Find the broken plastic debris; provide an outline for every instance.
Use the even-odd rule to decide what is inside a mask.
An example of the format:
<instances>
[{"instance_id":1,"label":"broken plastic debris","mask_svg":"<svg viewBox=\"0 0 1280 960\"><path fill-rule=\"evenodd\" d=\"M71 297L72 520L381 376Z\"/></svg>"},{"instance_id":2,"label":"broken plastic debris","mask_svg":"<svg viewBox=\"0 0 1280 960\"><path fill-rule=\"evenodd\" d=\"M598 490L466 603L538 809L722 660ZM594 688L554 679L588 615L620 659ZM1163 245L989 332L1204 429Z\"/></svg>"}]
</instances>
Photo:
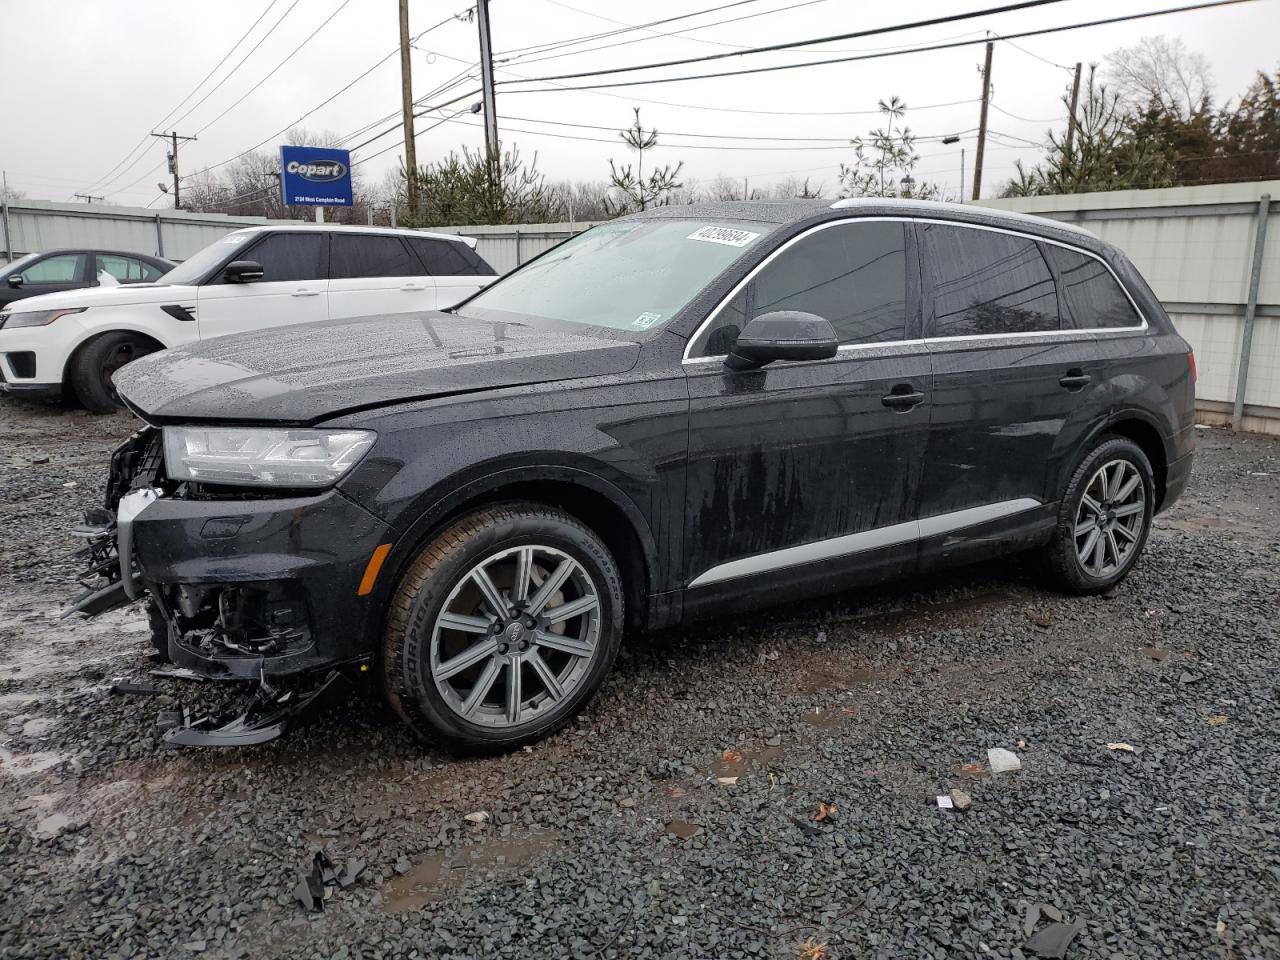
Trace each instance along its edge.
<instances>
[{"instance_id":1,"label":"broken plastic debris","mask_svg":"<svg viewBox=\"0 0 1280 960\"><path fill-rule=\"evenodd\" d=\"M488 822L490 818L489 812L481 810L464 815L464 820L472 823L481 824Z\"/></svg>"},{"instance_id":2,"label":"broken plastic debris","mask_svg":"<svg viewBox=\"0 0 1280 960\"><path fill-rule=\"evenodd\" d=\"M311 867L300 879L293 891L293 895L308 912L319 912L323 910L324 901L335 886L345 889L352 887L366 868L366 861L359 859L352 859L340 873L323 851L316 851L312 859Z\"/></svg>"},{"instance_id":3,"label":"broken plastic debris","mask_svg":"<svg viewBox=\"0 0 1280 960\"><path fill-rule=\"evenodd\" d=\"M1108 742L1106 745L1109 750L1119 752L1135 753L1135 750L1133 746L1124 742Z\"/></svg>"},{"instance_id":4,"label":"broken plastic debris","mask_svg":"<svg viewBox=\"0 0 1280 960\"><path fill-rule=\"evenodd\" d=\"M738 783L739 777L735 776L730 776L728 777L718 777L717 780L718 784L722 786L733 786Z\"/></svg>"},{"instance_id":5,"label":"broken plastic debris","mask_svg":"<svg viewBox=\"0 0 1280 960\"><path fill-rule=\"evenodd\" d=\"M954 805L951 796L943 794L945 795L937 795L935 799L938 808L943 809L953 809Z\"/></svg>"},{"instance_id":6,"label":"broken plastic debris","mask_svg":"<svg viewBox=\"0 0 1280 960\"><path fill-rule=\"evenodd\" d=\"M1021 761L1013 752L1003 748L989 748L988 753L988 763L993 774L1017 771L1021 768Z\"/></svg>"}]
</instances>

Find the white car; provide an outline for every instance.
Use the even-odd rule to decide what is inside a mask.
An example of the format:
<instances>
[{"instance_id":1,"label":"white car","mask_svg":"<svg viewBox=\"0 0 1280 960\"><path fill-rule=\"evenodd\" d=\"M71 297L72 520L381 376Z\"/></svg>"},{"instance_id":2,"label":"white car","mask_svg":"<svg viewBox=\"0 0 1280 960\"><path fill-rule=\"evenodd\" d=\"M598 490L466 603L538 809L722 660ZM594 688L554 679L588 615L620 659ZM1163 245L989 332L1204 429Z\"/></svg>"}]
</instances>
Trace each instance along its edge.
<instances>
[{"instance_id":1,"label":"white car","mask_svg":"<svg viewBox=\"0 0 1280 960\"><path fill-rule=\"evenodd\" d=\"M126 363L148 353L195 340L301 322L426 311L451 307L495 279L495 272L474 250L474 239L399 229L303 224L255 227L236 231L198 252L155 282L50 293L18 301L0 312L0 391L60 397L65 384L90 411L109 412L119 404L111 383L114 372Z\"/></svg>"}]
</instances>

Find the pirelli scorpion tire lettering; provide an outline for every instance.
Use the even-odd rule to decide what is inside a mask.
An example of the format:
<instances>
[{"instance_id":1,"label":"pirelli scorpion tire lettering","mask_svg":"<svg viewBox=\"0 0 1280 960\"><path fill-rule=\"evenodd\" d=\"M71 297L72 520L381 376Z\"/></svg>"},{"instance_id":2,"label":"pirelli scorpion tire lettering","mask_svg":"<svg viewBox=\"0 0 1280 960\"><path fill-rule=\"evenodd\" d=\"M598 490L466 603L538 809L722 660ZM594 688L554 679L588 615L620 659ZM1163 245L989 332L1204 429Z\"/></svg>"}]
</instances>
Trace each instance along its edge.
<instances>
[{"instance_id":1,"label":"pirelli scorpion tire lettering","mask_svg":"<svg viewBox=\"0 0 1280 960\"><path fill-rule=\"evenodd\" d=\"M533 503L512 503L486 508L456 520L425 547L403 576L393 596L383 648L384 691L393 708L418 735L460 752L501 752L549 734L580 710L599 687L615 660L623 628L623 590L617 565L600 538L565 512Z\"/></svg>"}]
</instances>

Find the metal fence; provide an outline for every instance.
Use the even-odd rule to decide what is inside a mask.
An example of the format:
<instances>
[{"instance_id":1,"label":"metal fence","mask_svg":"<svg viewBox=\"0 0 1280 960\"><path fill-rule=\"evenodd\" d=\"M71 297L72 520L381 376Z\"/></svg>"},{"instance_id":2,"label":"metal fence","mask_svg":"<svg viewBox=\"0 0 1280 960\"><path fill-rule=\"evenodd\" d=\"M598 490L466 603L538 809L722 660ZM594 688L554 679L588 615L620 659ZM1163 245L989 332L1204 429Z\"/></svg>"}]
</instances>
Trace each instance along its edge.
<instances>
[{"instance_id":1,"label":"metal fence","mask_svg":"<svg viewBox=\"0 0 1280 960\"><path fill-rule=\"evenodd\" d=\"M1251 430L1280 432L1280 180L1192 187L982 201L984 205L1054 218L1080 225L1124 250L1149 282L1179 330L1194 348L1198 365L1197 404L1205 421L1230 422Z\"/></svg>"},{"instance_id":2,"label":"metal fence","mask_svg":"<svg viewBox=\"0 0 1280 960\"><path fill-rule=\"evenodd\" d=\"M559 223L483 226L451 226L430 228L436 232L450 233L476 238L477 252L501 274L505 273L573 236L593 226L596 222Z\"/></svg>"},{"instance_id":3,"label":"metal fence","mask_svg":"<svg viewBox=\"0 0 1280 960\"><path fill-rule=\"evenodd\" d=\"M63 247L85 247L148 253L180 262L234 229L271 223L294 223L299 221L275 221L259 217L243 217L175 211L157 211L141 208L21 200L0 204L0 240L7 263L28 253Z\"/></svg>"}]
</instances>

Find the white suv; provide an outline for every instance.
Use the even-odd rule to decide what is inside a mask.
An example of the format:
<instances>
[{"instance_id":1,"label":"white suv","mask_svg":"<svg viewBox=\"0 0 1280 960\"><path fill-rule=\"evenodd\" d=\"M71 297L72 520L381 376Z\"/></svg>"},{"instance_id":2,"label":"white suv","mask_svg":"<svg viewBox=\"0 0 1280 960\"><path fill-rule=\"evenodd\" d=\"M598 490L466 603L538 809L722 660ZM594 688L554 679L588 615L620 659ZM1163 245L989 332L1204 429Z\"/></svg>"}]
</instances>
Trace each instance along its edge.
<instances>
[{"instance_id":1,"label":"white suv","mask_svg":"<svg viewBox=\"0 0 1280 960\"><path fill-rule=\"evenodd\" d=\"M288 324L333 319L418 312L452 306L495 279L495 271L475 253L470 238L405 230L307 224L255 227L234 232L203 249L155 282L61 292L23 299L0 312L0 390L16 393L58 396L66 383L88 409L107 413L118 405L111 381L116 369L139 356L189 341Z\"/></svg>"}]
</instances>

